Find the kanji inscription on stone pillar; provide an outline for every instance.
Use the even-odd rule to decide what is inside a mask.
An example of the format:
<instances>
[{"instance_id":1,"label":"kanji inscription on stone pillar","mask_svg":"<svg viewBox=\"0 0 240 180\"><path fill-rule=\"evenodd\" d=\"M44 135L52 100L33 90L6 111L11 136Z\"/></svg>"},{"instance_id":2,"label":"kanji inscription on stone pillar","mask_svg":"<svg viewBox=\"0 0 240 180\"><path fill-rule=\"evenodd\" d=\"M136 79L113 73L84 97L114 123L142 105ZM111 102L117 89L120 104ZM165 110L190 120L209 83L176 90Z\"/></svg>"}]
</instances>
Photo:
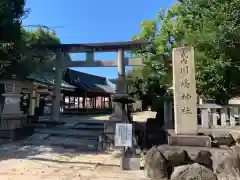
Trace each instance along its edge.
<instances>
[{"instance_id":1,"label":"kanji inscription on stone pillar","mask_svg":"<svg viewBox=\"0 0 240 180\"><path fill-rule=\"evenodd\" d=\"M172 53L173 61L173 78L174 100L174 108L175 130L176 134L197 134L198 129L197 122L197 98L196 89L195 70L194 55L194 51L193 47L183 47L179 48L174 48Z\"/></svg>"}]
</instances>

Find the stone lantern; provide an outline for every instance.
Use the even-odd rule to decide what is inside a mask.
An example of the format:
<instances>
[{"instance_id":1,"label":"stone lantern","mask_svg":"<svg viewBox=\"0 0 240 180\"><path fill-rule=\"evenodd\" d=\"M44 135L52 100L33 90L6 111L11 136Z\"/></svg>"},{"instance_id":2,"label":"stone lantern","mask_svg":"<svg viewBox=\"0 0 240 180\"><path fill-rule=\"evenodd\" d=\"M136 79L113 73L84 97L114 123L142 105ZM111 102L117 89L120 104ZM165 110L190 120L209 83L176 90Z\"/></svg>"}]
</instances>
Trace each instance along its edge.
<instances>
[{"instance_id":1,"label":"stone lantern","mask_svg":"<svg viewBox=\"0 0 240 180\"><path fill-rule=\"evenodd\" d=\"M17 131L18 133L20 129L22 129L24 125L25 125L27 120L26 117L21 110L20 104L21 100L21 81L20 81L16 79L16 75L12 75L12 79L1 81L4 86L4 88L5 92L1 95L2 97L2 110L0 116L1 116L0 133L0 137L7 138L13 138L17 136Z\"/></svg>"}]
</instances>

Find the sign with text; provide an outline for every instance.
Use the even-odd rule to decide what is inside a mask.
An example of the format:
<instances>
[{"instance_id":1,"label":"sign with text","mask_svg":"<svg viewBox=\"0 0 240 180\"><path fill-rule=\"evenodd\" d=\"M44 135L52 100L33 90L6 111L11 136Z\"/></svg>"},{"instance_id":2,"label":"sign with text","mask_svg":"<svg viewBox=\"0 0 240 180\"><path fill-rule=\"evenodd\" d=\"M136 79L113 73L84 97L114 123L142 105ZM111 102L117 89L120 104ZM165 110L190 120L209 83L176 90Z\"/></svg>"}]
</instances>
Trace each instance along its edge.
<instances>
[{"instance_id":1,"label":"sign with text","mask_svg":"<svg viewBox=\"0 0 240 180\"><path fill-rule=\"evenodd\" d=\"M119 146L132 147L132 124L122 123L116 123L115 138L115 146Z\"/></svg>"},{"instance_id":2,"label":"sign with text","mask_svg":"<svg viewBox=\"0 0 240 180\"><path fill-rule=\"evenodd\" d=\"M5 97L5 104L17 104L17 106L20 102L20 98L18 97Z\"/></svg>"},{"instance_id":3,"label":"sign with text","mask_svg":"<svg viewBox=\"0 0 240 180\"><path fill-rule=\"evenodd\" d=\"M175 130L176 134L196 134L198 129L197 122L197 98L196 89L195 70L194 55L194 51L193 47L182 47L180 48L174 48L172 53L173 61L172 59L173 67L173 78L174 100L174 106L175 126Z\"/></svg>"}]
</instances>

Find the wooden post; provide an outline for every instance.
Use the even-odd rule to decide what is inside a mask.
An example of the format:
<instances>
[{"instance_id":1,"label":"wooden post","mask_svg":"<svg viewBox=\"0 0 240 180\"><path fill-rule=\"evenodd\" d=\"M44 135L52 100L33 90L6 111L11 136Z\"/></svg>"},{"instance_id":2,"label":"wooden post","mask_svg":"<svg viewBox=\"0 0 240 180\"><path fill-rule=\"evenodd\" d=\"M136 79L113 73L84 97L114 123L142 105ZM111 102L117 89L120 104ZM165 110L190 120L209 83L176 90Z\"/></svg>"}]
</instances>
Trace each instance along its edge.
<instances>
[{"instance_id":1,"label":"wooden post","mask_svg":"<svg viewBox=\"0 0 240 180\"><path fill-rule=\"evenodd\" d=\"M112 108L112 102L110 94L108 97L109 99L109 108Z\"/></svg>"},{"instance_id":2,"label":"wooden post","mask_svg":"<svg viewBox=\"0 0 240 180\"><path fill-rule=\"evenodd\" d=\"M100 98L100 108L102 108L102 95Z\"/></svg>"},{"instance_id":3,"label":"wooden post","mask_svg":"<svg viewBox=\"0 0 240 180\"><path fill-rule=\"evenodd\" d=\"M30 115L33 116L35 112L36 97L36 91L33 89L29 90L31 91L30 95L30 99L29 112Z\"/></svg>"},{"instance_id":4,"label":"wooden post","mask_svg":"<svg viewBox=\"0 0 240 180\"><path fill-rule=\"evenodd\" d=\"M65 99L65 94L63 94L63 113L65 110L65 102L66 104Z\"/></svg>"},{"instance_id":5,"label":"wooden post","mask_svg":"<svg viewBox=\"0 0 240 180\"><path fill-rule=\"evenodd\" d=\"M103 102L103 106L105 107L102 108L105 108L106 102L105 97L102 98L104 98Z\"/></svg>"},{"instance_id":6,"label":"wooden post","mask_svg":"<svg viewBox=\"0 0 240 180\"><path fill-rule=\"evenodd\" d=\"M82 104L84 109L87 107L85 107L86 101L85 103L86 99L86 93L85 91L83 98Z\"/></svg>"}]
</instances>

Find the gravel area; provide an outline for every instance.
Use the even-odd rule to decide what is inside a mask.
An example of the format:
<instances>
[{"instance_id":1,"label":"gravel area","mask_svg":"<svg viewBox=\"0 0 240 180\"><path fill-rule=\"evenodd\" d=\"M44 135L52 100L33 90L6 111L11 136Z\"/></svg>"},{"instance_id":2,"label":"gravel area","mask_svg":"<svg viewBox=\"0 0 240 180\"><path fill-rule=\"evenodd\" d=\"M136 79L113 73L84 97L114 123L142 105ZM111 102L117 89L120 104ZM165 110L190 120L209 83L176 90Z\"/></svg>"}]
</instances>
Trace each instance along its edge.
<instances>
[{"instance_id":1,"label":"gravel area","mask_svg":"<svg viewBox=\"0 0 240 180\"><path fill-rule=\"evenodd\" d=\"M142 171L121 171L119 167L120 161L119 150L106 152L95 152L97 153L79 152L74 149L65 149L61 147L46 146L40 145L25 145L21 142L12 143L14 142L0 146L0 180L24 180L28 179L39 180L79 180L94 180L98 179L103 180L133 180L137 179L141 180L145 179ZM145 121L149 117L154 117L156 113L147 111L133 114L134 121ZM102 116L77 116L67 117L69 121L74 120L88 119L101 120L108 120L110 115L104 115Z\"/></svg>"},{"instance_id":2,"label":"gravel area","mask_svg":"<svg viewBox=\"0 0 240 180\"><path fill-rule=\"evenodd\" d=\"M0 146L0 180L24 180L28 179L39 180L94 180L136 180L134 179L145 180L142 170L136 171L121 171L119 167L120 159L119 150L106 152L98 152L94 153L84 152L80 152L74 149L65 149L61 147L28 145L30 146L23 145L21 142L13 143L14 142ZM147 112L135 113L134 112L133 117L135 121L144 122L148 118L155 117L156 112L146 111ZM69 120L75 120L80 118L85 119L108 120L109 116L105 116L73 117L69 117ZM211 149L214 153L214 158L219 159L223 157L226 152L224 149L217 150ZM192 152L198 151L196 150L198 149L186 147ZM142 155L141 166L144 166L144 155Z\"/></svg>"}]
</instances>

